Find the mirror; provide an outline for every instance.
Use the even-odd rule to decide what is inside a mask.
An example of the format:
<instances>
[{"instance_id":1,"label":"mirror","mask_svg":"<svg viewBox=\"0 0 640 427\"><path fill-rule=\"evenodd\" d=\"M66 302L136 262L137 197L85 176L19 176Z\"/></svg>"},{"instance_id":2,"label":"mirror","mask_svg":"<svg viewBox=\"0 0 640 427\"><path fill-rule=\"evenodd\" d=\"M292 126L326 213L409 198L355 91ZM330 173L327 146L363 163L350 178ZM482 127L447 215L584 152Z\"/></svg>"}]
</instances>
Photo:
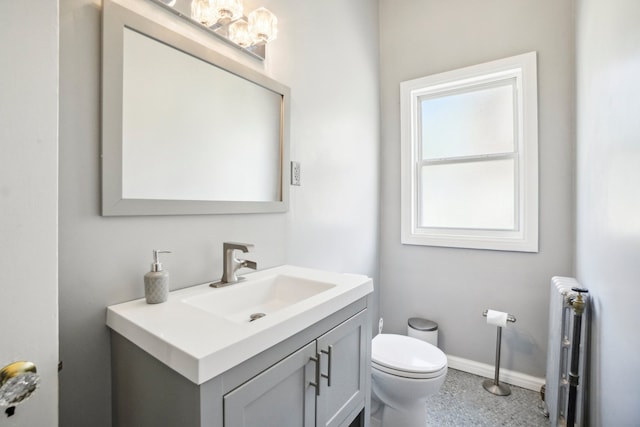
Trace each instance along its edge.
<instances>
[{"instance_id":1,"label":"mirror","mask_svg":"<svg viewBox=\"0 0 640 427\"><path fill-rule=\"evenodd\" d=\"M288 209L288 125L290 92L287 87L200 44L111 1L104 1L103 66L102 215L159 215L282 212Z\"/></svg>"}]
</instances>

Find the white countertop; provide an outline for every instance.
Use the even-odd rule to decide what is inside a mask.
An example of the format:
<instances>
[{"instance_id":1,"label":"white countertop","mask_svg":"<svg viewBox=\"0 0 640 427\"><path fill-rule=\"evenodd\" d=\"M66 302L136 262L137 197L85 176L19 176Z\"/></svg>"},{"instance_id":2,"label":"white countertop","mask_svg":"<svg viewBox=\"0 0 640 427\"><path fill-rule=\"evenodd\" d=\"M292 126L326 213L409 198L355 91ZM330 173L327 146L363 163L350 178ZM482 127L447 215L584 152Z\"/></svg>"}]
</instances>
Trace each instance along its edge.
<instances>
[{"instance_id":1,"label":"white countertop","mask_svg":"<svg viewBox=\"0 0 640 427\"><path fill-rule=\"evenodd\" d=\"M372 279L362 275L336 273L285 265L245 275L246 281L220 288L211 288L208 283L170 292L168 301L160 304L147 304L144 298L107 307L106 325L196 384L201 384L269 348L367 295L373 291ZM183 302L187 299L200 295L234 291L233 286L250 286L252 280L278 276L282 275L335 284L332 288L310 297L253 322L239 323L198 308Z\"/></svg>"}]
</instances>

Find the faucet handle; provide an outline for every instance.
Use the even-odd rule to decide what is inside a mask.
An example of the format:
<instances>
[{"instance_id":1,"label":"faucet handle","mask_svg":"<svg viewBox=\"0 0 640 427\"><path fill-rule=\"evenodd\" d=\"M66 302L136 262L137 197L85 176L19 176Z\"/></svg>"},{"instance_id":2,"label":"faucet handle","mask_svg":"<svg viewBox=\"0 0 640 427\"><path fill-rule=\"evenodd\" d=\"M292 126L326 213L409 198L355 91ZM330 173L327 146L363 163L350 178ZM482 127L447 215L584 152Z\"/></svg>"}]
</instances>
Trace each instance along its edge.
<instances>
[{"instance_id":1,"label":"faucet handle","mask_svg":"<svg viewBox=\"0 0 640 427\"><path fill-rule=\"evenodd\" d=\"M254 246L253 244L244 243L232 242L224 242L223 245L223 249L226 253L227 250L240 250L244 252L248 252L255 247Z\"/></svg>"}]
</instances>

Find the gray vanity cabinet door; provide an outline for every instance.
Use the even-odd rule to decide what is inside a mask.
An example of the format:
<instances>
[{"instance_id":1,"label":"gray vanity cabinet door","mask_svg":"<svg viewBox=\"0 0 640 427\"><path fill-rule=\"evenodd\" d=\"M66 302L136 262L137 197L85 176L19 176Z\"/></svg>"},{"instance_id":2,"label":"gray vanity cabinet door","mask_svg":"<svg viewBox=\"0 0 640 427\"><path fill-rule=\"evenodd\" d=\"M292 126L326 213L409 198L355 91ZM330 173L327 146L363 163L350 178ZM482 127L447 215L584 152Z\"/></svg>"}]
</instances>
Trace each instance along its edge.
<instances>
[{"instance_id":1,"label":"gray vanity cabinet door","mask_svg":"<svg viewBox=\"0 0 640 427\"><path fill-rule=\"evenodd\" d=\"M315 403L315 388L309 384L315 381L315 363L310 359L316 356L316 344L312 342L224 396L224 427L314 427Z\"/></svg>"},{"instance_id":2,"label":"gray vanity cabinet door","mask_svg":"<svg viewBox=\"0 0 640 427\"><path fill-rule=\"evenodd\" d=\"M367 349L365 325L367 316L364 310L323 335L317 340L318 348L322 361L321 365L323 374L330 378L321 378L320 394L317 399L317 427L335 427L343 425L346 417L355 411L362 409L364 404L367 379Z\"/></svg>"}]
</instances>

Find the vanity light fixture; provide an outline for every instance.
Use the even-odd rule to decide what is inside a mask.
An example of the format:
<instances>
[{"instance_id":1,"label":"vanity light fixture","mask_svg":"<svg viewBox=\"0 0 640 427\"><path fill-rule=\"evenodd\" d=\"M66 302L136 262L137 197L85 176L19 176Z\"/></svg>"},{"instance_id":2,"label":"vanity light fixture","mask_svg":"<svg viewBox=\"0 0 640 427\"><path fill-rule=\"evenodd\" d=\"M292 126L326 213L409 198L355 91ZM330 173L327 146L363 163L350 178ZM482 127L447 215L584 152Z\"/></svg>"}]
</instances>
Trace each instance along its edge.
<instances>
[{"instance_id":1,"label":"vanity light fixture","mask_svg":"<svg viewBox=\"0 0 640 427\"><path fill-rule=\"evenodd\" d=\"M191 18L198 22L206 27L210 27L216 23L215 17L213 13L213 9L211 8L209 0L191 0Z\"/></svg>"},{"instance_id":2,"label":"vanity light fixture","mask_svg":"<svg viewBox=\"0 0 640 427\"><path fill-rule=\"evenodd\" d=\"M247 51L253 52L258 48L275 39L277 35L277 17L266 8L261 7L253 11L247 16L243 16L243 9L242 0L191 0L191 18L233 44ZM263 59L263 54L257 54Z\"/></svg>"},{"instance_id":3,"label":"vanity light fixture","mask_svg":"<svg viewBox=\"0 0 640 427\"><path fill-rule=\"evenodd\" d=\"M243 48L248 48L253 44L253 40L249 31L248 22L244 20L237 20L229 25L228 31L229 39Z\"/></svg>"},{"instance_id":4,"label":"vanity light fixture","mask_svg":"<svg viewBox=\"0 0 640 427\"><path fill-rule=\"evenodd\" d=\"M191 5L191 15L192 19L205 26L210 27L216 24L217 20L210 4L210 0L192 0Z\"/></svg>"},{"instance_id":5,"label":"vanity light fixture","mask_svg":"<svg viewBox=\"0 0 640 427\"><path fill-rule=\"evenodd\" d=\"M220 23L222 25L226 25L232 21L235 21L243 16L243 6L241 0L210 0L210 6L213 12L217 19L217 23Z\"/></svg>"},{"instance_id":6,"label":"vanity light fixture","mask_svg":"<svg viewBox=\"0 0 640 427\"><path fill-rule=\"evenodd\" d=\"M151 0L182 19L186 20L191 24L205 29L227 43L261 60L265 60L266 44L276 39L278 31L277 26L277 18L271 11L261 6L245 16L242 0Z\"/></svg>"},{"instance_id":7,"label":"vanity light fixture","mask_svg":"<svg viewBox=\"0 0 640 427\"><path fill-rule=\"evenodd\" d=\"M248 29L254 44L268 43L277 37L277 17L267 9L263 7L261 7L249 13L248 20Z\"/></svg>"}]
</instances>

